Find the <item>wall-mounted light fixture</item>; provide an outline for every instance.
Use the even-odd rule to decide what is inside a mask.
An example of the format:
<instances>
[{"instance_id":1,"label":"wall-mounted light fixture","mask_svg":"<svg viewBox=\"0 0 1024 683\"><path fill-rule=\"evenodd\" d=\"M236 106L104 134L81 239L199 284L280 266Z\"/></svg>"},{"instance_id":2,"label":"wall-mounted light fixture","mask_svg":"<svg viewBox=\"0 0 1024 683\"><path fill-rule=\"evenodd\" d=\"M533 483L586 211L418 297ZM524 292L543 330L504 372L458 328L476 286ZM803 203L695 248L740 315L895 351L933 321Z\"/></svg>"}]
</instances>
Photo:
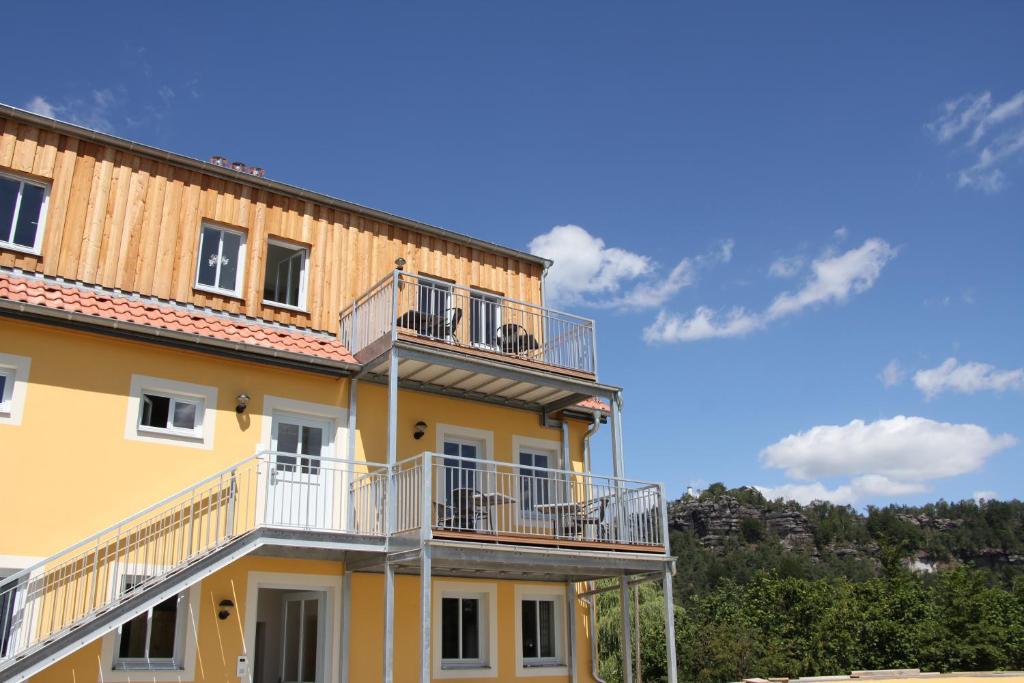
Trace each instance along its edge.
<instances>
[{"instance_id":1,"label":"wall-mounted light fixture","mask_svg":"<svg viewBox=\"0 0 1024 683\"><path fill-rule=\"evenodd\" d=\"M221 620L225 620L229 618L231 614L231 609L234 608L234 604L232 600L228 599L224 599L219 603L219 607L218 618Z\"/></svg>"},{"instance_id":2,"label":"wall-mounted light fixture","mask_svg":"<svg viewBox=\"0 0 1024 683\"><path fill-rule=\"evenodd\" d=\"M395 259L396 269L400 271L404 270L404 266L405 266L407 262L403 257L399 257Z\"/></svg>"},{"instance_id":3,"label":"wall-mounted light fixture","mask_svg":"<svg viewBox=\"0 0 1024 683\"><path fill-rule=\"evenodd\" d=\"M413 435L416 440L421 439L424 435L427 428L427 424L421 420L416 423Z\"/></svg>"},{"instance_id":4,"label":"wall-mounted light fixture","mask_svg":"<svg viewBox=\"0 0 1024 683\"><path fill-rule=\"evenodd\" d=\"M236 396L236 408L235 406L236 413L241 414L245 412L249 403L252 397L245 393L241 393Z\"/></svg>"}]
</instances>

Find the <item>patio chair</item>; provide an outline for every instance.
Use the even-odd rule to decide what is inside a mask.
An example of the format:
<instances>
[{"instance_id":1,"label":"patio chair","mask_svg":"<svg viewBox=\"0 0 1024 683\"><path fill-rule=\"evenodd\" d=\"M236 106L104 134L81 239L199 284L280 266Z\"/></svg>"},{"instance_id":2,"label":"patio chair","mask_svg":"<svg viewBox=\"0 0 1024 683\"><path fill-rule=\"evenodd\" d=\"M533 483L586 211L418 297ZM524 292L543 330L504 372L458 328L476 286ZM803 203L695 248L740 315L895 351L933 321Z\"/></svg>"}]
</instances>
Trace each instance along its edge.
<instances>
[{"instance_id":1,"label":"patio chair","mask_svg":"<svg viewBox=\"0 0 1024 683\"><path fill-rule=\"evenodd\" d=\"M450 501L445 508L445 516L441 523L441 527L456 530L475 530L477 520L487 513L477 506L474 497L477 492L471 489L461 488L451 491Z\"/></svg>"},{"instance_id":2,"label":"patio chair","mask_svg":"<svg viewBox=\"0 0 1024 683\"><path fill-rule=\"evenodd\" d=\"M499 349L505 354L523 355L540 348L540 344L536 338L517 323L507 323L499 326L496 340Z\"/></svg>"}]
</instances>

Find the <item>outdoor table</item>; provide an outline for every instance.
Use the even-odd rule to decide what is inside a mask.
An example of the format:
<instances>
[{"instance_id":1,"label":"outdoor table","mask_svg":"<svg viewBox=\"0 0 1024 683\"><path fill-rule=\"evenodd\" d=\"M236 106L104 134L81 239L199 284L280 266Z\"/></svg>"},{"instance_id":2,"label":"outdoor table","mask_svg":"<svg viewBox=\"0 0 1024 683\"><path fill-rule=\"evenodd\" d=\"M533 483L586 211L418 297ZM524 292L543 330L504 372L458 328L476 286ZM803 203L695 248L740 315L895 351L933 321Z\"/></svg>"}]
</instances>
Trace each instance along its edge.
<instances>
[{"instance_id":1,"label":"outdoor table","mask_svg":"<svg viewBox=\"0 0 1024 683\"><path fill-rule=\"evenodd\" d=\"M559 528L564 529L568 526L567 522L571 521L574 526L583 526L591 524L599 524L599 520L593 518L585 514L584 508L579 502L568 502L547 503L534 506L534 510L541 513L552 515L552 526L553 536L557 537L564 534L559 534Z\"/></svg>"},{"instance_id":2,"label":"outdoor table","mask_svg":"<svg viewBox=\"0 0 1024 683\"><path fill-rule=\"evenodd\" d=\"M497 515L497 506L511 504L517 502L517 498L498 492L490 492L486 493L476 492L473 496L473 500L477 506L489 509L487 514L490 525L491 531L496 531L495 524L495 519Z\"/></svg>"}]
</instances>

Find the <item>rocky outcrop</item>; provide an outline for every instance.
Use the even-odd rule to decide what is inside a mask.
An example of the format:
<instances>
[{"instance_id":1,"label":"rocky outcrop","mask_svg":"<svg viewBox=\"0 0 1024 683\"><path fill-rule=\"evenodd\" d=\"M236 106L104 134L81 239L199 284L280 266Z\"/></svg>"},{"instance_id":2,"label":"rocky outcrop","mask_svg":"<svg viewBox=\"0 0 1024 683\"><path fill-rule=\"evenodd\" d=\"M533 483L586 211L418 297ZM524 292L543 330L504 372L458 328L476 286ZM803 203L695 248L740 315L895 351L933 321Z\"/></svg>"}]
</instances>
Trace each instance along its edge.
<instances>
[{"instance_id":1,"label":"rocky outcrop","mask_svg":"<svg viewBox=\"0 0 1024 683\"><path fill-rule=\"evenodd\" d=\"M814 551L814 529L805 516L796 510L783 510L767 512L757 507L745 504L730 496L719 496L712 499L701 500L694 497L685 497L670 505L669 520L671 528L694 533L706 548L722 548L730 537L743 539L751 527L744 529L744 520L752 520L772 536L778 538L787 549Z\"/></svg>"},{"instance_id":2,"label":"rocky outcrop","mask_svg":"<svg viewBox=\"0 0 1024 683\"><path fill-rule=\"evenodd\" d=\"M808 519L798 511L792 510L783 510L765 513L765 520L768 531L779 538L784 547L791 550L800 549L815 549L814 529Z\"/></svg>"},{"instance_id":3,"label":"rocky outcrop","mask_svg":"<svg viewBox=\"0 0 1024 683\"><path fill-rule=\"evenodd\" d=\"M732 497L722 496L712 499L702 500L691 497L681 499L672 504L669 511L669 524L672 529L691 532L697 536L705 547L715 548L724 546L726 539L732 536L739 537L743 519L762 520L762 511L755 507L744 505Z\"/></svg>"}]
</instances>

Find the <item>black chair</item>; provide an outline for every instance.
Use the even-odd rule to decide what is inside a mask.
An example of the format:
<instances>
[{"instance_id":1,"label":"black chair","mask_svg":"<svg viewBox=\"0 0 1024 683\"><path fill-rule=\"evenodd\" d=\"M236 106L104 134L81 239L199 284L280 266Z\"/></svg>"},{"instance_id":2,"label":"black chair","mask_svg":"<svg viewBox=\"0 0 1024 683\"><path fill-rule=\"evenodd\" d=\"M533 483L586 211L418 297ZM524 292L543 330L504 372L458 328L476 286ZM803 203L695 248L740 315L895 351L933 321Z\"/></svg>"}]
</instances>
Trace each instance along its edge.
<instances>
[{"instance_id":1,"label":"black chair","mask_svg":"<svg viewBox=\"0 0 1024 683\"><path fill-rule=\"evenodd\" d=\"M521 355L540 348L540 344L537 339L520 325L515 323L507 323L499 326L496 340L498 348L504 353L508 354Z\"/></svg>"},{"instance_id":2,"label":"black chair","mask_svg":"<svg viewBox=\"0 0 1024 683\"><path fill-rule=\"evenodd\" d=\"M450 497L450 501L445 508L445 518L442 523L442 527L455 530L475 530L477 521L481 516L481 510L477 507L475 497L476 491L464 488L452 490Z\"/></svg>"},{"instance_id":3,"label":"black chair","mask_svg":"<svg viewBox=\"0 0 1024 683\"><path fill-rule=\"evenodd\" d=\"M436 330L436 337L444 340L451 339L458 345L459 341L456 332L463 315L463 308L451 308L446 311L439 330Z\"/></svg>"}]
</instances>

